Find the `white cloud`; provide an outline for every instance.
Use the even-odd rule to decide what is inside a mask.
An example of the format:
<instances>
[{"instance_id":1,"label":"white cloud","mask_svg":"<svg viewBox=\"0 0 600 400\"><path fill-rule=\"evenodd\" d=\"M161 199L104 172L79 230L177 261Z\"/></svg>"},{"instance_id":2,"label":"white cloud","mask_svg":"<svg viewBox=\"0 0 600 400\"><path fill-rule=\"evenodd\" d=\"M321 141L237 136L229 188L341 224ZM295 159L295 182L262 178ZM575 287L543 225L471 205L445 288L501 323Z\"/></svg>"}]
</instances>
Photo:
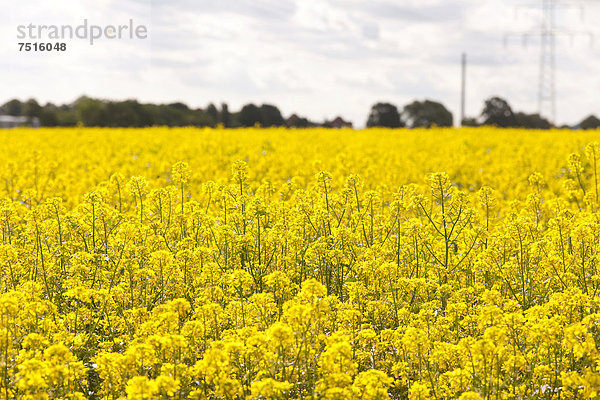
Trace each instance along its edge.
<instances>
[{"instance_id":1,"label":"white cloud","mask_svg":"<svg viewBox=\"0 0 600 400\"><path fill-rule=\"evenodd\" d=\"M24 98L35 97L42 101L69 102L81 94L114 99L135 98L158 102L184 101L193 106L204 106L209 102L228 102L233 110L248 102L278 104L285 114L296 112L317 120L342 115L360 126L365 122L370 106L378 100L390 101L400 106L416 98L440 99L457 117L459 101L460 53L468 52L467 110L469 115L478 114L485 98L495 95L506 97L515 109L535 112L539 51L534 40L525 48L518 39L511 39L507 48L502 45L504 33L534 28L540 13L514 6L524 3L517 0L426 0L395 1L391 0L200 0L86 0L54 2L39 0L17 3L0 0L0 73L3 78L0 102L13 97ZM567 41L559 41L557 50L558 121L574 123L591 113L600 114L595 95L600 87L600 75L595 72L599 57L598 51L577 39L571 48ZM126 23L130 18L149 27L148 40L102 40L92 46L80 41L69 41L67 53L21 53L17 51L16 26L20 24L80 24L84 18L99 25ZM600 8L594 4L587 4L583 22L577 9L560 14L559 23L582 30L599 30L593 24Z\"/></svg>"}]
</instances>

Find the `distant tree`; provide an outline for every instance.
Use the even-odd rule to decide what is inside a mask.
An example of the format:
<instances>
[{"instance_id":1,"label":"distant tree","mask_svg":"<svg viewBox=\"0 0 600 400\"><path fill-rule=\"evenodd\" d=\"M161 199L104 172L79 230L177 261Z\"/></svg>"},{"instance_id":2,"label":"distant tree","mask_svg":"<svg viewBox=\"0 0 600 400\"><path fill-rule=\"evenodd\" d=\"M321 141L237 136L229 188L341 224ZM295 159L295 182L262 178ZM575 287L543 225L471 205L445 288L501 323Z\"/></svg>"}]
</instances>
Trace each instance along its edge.
<instances>
[{"instance_id":1,"label":"distant tree","mask_svg":"<svg viewBox=\"0 0 600 400\"><path fill-rule=\"evenodd\" d=\"M285 124L284 120L280 111L276 106L267 104L263 104L260 108L261 121L261 125L266 127L273 126L282 126Z\"/></svg>"},{"instance_id":2,"label":"distant tree","mask_svg":"<svg viewBox=\"0 0 600 400\"><path fill-rule=\"evenodd\" d=\"M152 121L152 125L171 126L210 126L214 125L214 122L210 116L204 110L200 109L193 110L181 103L171 103L173 104L159 105L147 104L143 106L144 114L149 116Z\"/></svg>"},{"instance_id":3,"label":"distant tree","mask_svg":"<svg viewBox=\"0 0 600 400\"><path fill-rule=\"evenodd\" d=\"M106 124L111 127L141 127L150 125L151 119L146 116L140 103L135 100L127 100L119 102L108 102L105 104L107 117Z\"/></svg>"},{"instance_id":4,"label":"distant tree","mask_svg":"<svg viewBox=\"0 0 600 400\"><path fill-rule=\"evenodd\" d=\"M293 126L300 127L305 127L303 128L315 126L316 124L312 122L305 117L300 117L294 122Z\"/></svg>"},{"instance_id":5,"label":"distant tree","mask_svg":"<svg viewBox=\"0 0 600 400\"><path fill-rule=\"evenodd\" d=\"M173 103L171 104L161 104L156 107L154 115L154 120L157 125L176 126L184 126L191 124L186 120L186 116L190 109L185 104L177 103Z\"/></svg>"},{"instance_id":6,"label":"distant tree","mask_svg":"<svg viewBox=\"0 0 600 400\"><path fill-rule=\"evenodd\" d=\"M600 119L599 119L594 115L590 115L580 122L579 126L580 128L585 130L590 129L597 129L600 125Z\"/></svg>"},{"instance_id":7,"label":"distant tree","mask_svg":"<svg viewBox=\"0 0 600 400\"><path fill-rule=\"evenodd\" d=\"M245 127L249 127L253 126L258 123L258 124L262 124L262 117L261 110L255 105L250 103L243 106L239 113L238 117L238 121L241 126Z\"/></svg>"},{"instance_id":8,"label":"distant tree","mask_svg":"<svg viewBox=\"0 0 600 400\"><path fill-rule=\"evenodd\" d=\"M215 122L213 118L205 111L201 109L197 109L190 113L189 118L189 123L188 125L200 127L211 126L215 126Z\"/></svg>"},{"instance_id":9,"label":"distant tree","mask_svg":"<svg viewBox=\"0 0 600 400\"><path fill-rule=\"evenodd\" d=\"M58 117L59 112L59 108L55 105L51 103L47 103L42 109L40 116L39 115L40 121L41 126L58 126L60 125Z\"/></svg>"},{"instance_id":10,"label":"distant tree","mask_svg":"<svg viewBox=\"0 0 600 400\"><path fill-rule=\"evenodd\" d=\"M449 127L453 125L453 118L452 113L445 108L445 106L438 102L428 100L422 101L424 102L416 101L409 104L404 107L402 115L410 128L424 127L428 128L432 126Z\"/></svg>"},{"instance_id":11,"label":"distant tree","mask_svg":"<svg viewBox=\"0 0 600 400\"><path fill-rule=\"evenodd\" d=\"M401 120L400 115L396 106L389 103L378 103L372 106L367 122L367 127L385 127L396 128L405 126L404 122Z\"/></svg>"},{"instance_id":12,"label":"distant tree","mask_svg":"<svg viewBox=\"0 0 600 400\"><path fill-rule=\"evenodd\" d=\"M144 121L144 126L163 126L167 124L162 117L161 112L162 108L167 106L162 105L150 104L140 104L140 112Z\"/></svg>"},{"instance_id":13,"label":"distant tree","mask_svg":"<svg viewBox=\"0 0 600 400\"><path fill-rule=\"evenodd\" d=\"M466 117L462 120L461 125L461 126L470 127L475 127L480 125L476 118L468 117Z\"/></svg>"},{"instance_id":14,"label":"distant tree","mask_svg":"<svg viewBox=\"0 0 600 400\"><path fill-rule=\"evenodd\" d=\"M220 117L220 121L223 125L225 127L231 127L231 115L229 111L228 106L225 102L221 104Z\"/></svg>"},{"instance_id":15,"label":"distant tree","mask_svg":"<svg viewBox=\"0 0 600 400\"><path fill-rule=\"evenodd\" d=\"M168 106L181 111L188 111L190 110L188 106L185 104L180 102L176 102L174 103L168 104Z\"/></svg>"},{"instance_id":16,"label":"distant tree","mask_svg":"<svg viewBox=\"0 0 600 400\"><path fill-rule=\"evenodd\" d=\"M538 114L528 114L521 112L517 112L515 115L516 122L515 126L524 128L529 129L550 129L552 125L548 120L542 117Z\"/></svg>"},{"instance_id":17,"label":"distant tree","mask_svg":"<svg viewBox=\"0 0 600 400\"><path fill-rule=\"evenodd\" d=\"M138 115L138 126L143 127L156 125L154 119L154 117L148 108L146 104L138 103L136 100L135 104L132 104L133 111L135 111Z\"/></svg>"},{"instance_id":18,"label":"distant tree","mask_svg":"<svg viewBox=\"0 0 600 400\"><path fill-rule=\"evenodd\" d=\"M58 107L56 118L59 126L74 126L78 124L81 120L79 119L74 105L62 105Z\"/></svg>"},{"instance_id":19,"label":"distant tree","mask_svg":"<svg viewBox=\"0 0 600 400\"><path fill-rule=\"evenodd\" d=\"M211 125L215 125L219 123L220 119L219 112L216 107L213 103L210 103L207 108L206 112L213 122Z\"/></svg>"},{"instance_id":20,"label":"distant tree","mask_svg":"<svg viewBox=\"0 0 600 400\"><path fill-rule=\"evenodd\" d=\"M23 105L23 103L17 99L12 99L0 107L0 113L8 115L17 116L18 116L22 115Z\"/></svg>"},{"instance_id":21,"label":"distant tree","mask_svg":"<svg viewBox=\"0 0 600 400\"><path fill-rule=\"evenodd\" d=\"M494 125L500 127L513 127L517 125L517 121L512 109L507 101L499 97L493 97L485 101L481 115L483 119L483 125Z\"/></svg>"},{"instance_id":22,"label":"distant tree","mask_svg":"<svg viewBox=\"0 0 600 400\"><path fill-rule=\"evenodd\" d=\"M75 109L79 119L85 126L97 126L102 127L107 126L108 116L105 103L99 100L90 98L85 96L83 96L75 101Z\"/></svg>"},{"instance_id":23,"label":"distant tree","mask_svg":"<svg viewBox=\"0 0 600 400\"><path fill-rule=\"evenodd\" d=\"M32 118L36 117L39 118L42 112L42 108L35 99L29 99L23 104L22 111L22 115Z\"/></svg>"}]
</instances>

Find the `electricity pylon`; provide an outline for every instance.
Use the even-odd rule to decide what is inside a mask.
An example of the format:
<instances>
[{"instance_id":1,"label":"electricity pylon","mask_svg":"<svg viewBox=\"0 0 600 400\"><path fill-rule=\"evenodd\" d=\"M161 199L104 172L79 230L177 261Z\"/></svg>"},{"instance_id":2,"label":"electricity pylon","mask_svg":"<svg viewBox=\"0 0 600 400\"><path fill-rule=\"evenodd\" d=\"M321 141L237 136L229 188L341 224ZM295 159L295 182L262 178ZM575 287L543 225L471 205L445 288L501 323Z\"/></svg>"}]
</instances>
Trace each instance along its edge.
<instances>
[{"instance_id":1,"label":"electricity pylon","mask_svg":"<svg viewBox=\"0 0 600 400\"><path fill-rule=\"evenodd\" d=\"M540 43L539 73L538 82L538 112L540 116L546 115L552 124L555 124L557 112L556 99L556 38L559 36L568 36L572 39L578 35L584 35L590 37L590 44L593 40L593 34L588 31L581 31L562 28L556 26L556 11L560 8L571 8L576 7L580 9L583 19L583 9L581 5L576 2L565 0L541 0L541 4L524 6L523 7L537 9L541 11L541 18L539 28L533 30L518 32L512 32L505 35L505 45L510 36L518 36L522 37L524 45L526 45L529 37L539 37Z\"/></svg>"}]
</instances>

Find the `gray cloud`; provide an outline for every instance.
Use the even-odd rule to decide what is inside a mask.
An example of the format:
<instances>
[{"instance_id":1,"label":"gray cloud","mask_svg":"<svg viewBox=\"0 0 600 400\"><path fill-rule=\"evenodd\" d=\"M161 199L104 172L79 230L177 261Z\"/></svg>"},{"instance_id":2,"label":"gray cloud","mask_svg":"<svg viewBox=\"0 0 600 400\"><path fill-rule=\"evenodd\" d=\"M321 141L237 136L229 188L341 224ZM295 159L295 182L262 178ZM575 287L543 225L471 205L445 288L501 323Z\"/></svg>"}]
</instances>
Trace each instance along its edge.
<instances>
[{"instance_id":1,"label":"gray cloud","mask_svg":"<svg viewBox=\"0 0 600 400\"><path fill-rule=\"evenodd\" d=\"M188 13L209 14L219 16L230 14L236 14L251 18L255 18L261 20L279 20L286 19L293 15L295 8L295 1L261 0L180 0L176 1L164 0L156 0L152 2L153 7L162 13L167 12L178 12L182 11Z\"/></svg>"},{"instance_id":2,"label":"gray cloud","mask_svg":"<svg viewBox=\"0 0 600 400\"><path fill-rule=\"evenodd\" d=\"M513 107L519 109L535 109L537 62L537 47L535 43L524 49L518 41L512 41L507 48L502 45L503 33L531 25L527 15L515 22L513 8L521 1L433 0L70 0L51 4L42 0L32 0L24 5L14 5L0 17L0 33L6 38L0 46L0 74L7 79L4 92L7 97L36 97L56 102L72 100L73 93L110 98L138 98L156 101L183 100L196 107L212 101L228 101L234 107L250 101L276 103L289 112L296 111L317 119L342 113L360 124L364 122L371 102L380 99L394 102L400 106L416 97L442 100L454 112L458 107L460 53L467 52L469 61L468 109L479 110L484 98L500 93L517 102ZM69 52L61 57L15 54L13 41L15 22L34 18L51 24L55 14L78 23L86 16L118 21L131 17L149 24L149 42L105 42L93 47L72 43ZM596 73L598 53L586 47L580 51L566 51L561 46L563 57L559 58L559 86L570 103L559 119L574 122L585 114L600 113L592 96L576 96L577 89L600 88L600 78ZM69 88L58 85L64 81L47 79L61 74L69 77ZM600 8L590 7L585 21L593 21Z\"/></svg>"},{"instance_id":3,"label":"gray cloud","mask_svg":"<svg viewBox=\"0 0 600 400\"><path fill-rule=\"evenodd\" d=\"M401 5L397 2L381 1L358 2L355 6L367 15L379 19L389 19L397 21L415 22L444 23L463 19L465 13L467 9L466 5L453 1L439 2L439 4L427 5L416 3L412 6ZM346 2L342 0L334 0L339 7L345 7Z\"/></svg>"}]
</instances>

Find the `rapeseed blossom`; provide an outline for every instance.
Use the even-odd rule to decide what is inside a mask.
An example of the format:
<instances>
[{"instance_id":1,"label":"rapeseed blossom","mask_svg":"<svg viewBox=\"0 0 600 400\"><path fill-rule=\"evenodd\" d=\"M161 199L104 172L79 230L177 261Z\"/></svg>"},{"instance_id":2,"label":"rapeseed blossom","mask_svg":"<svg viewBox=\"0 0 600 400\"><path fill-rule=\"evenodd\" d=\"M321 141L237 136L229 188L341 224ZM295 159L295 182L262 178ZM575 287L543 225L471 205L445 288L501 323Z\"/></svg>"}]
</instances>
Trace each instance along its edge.
<instances>
[{"instance_id":1,"label":"rapeseed blossom","mask_svg":"<svg viewBox=\"0 0 600 400\"><path fill-rule=\"evenodd\" d=\"M406 399L578 399L600 397L600 286L599 141L597 132L528 131L481 128L416 130L242 129L156 128L140 129L19 129L0 132L0 230L0 399Z\"/></svg>"}]
</instances>

